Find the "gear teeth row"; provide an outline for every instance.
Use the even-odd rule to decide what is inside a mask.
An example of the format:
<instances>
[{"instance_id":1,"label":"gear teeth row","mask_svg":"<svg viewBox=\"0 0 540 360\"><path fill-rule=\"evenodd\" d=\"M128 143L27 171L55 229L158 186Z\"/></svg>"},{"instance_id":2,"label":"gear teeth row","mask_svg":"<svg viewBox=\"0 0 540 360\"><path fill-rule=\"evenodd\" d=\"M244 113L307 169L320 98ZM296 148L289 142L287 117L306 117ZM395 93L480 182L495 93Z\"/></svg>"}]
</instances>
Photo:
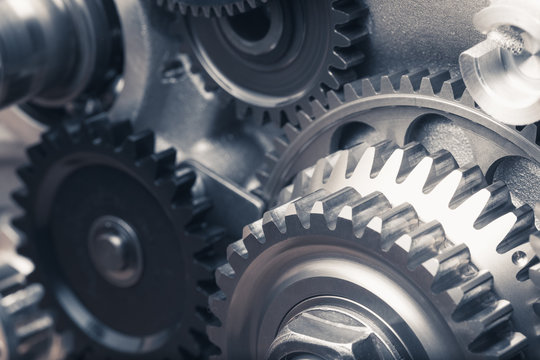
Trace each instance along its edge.
<instances>
[{"instance_id":1,"label":"gear teeth row","mask_svg":"<svg viewBox=\"0 0 540 360\"><path fill-rule=\"evenodd\" d=\"M309 235L321 231L351 234L355 241L362 241L363 232L368 228L381 234L377 247L382 255L398 245L408 253L405 271L413 271L422 266L433 274L429 292L450 294L456 305L450 315L471 351L482 355L494 353L505 356L518 353L525 345L526 339L522 334L514 331L500 332L501 326L508 326L512 308L509 302L498 298L493 288L493 277L486 270L478 271L472 263L469 250L465 244L455 245L447 238L442 225L436 221L421 223L412 205L404 204L392 209L389 201L380 193L373 193L363 197L351 187L345 187L329 195L323 189L267 212L263 219L246 227L244 238L229 246L228 263L219 268L216 273L221 290L210 299L211 308L222 323L227 321L227 301L234 292L235 284L247 269L249 263L277 240L301 235L289 231L299 222ZM208 329L212 341L223 348L223 340L219 324Z\"/></svg>"},{"instance_id":2,"label":"gear teeth row","mask_svg":"<svg viewBox=\"0 0 540 360\"><path fill-rule=\"evenodd\" d=\"M231 16L249 11L263 4L267 3L268 0L241 0L227 4L215 5L201 5L186 3L180 0L157 0L157 5L163 7L172 12L179 11L182 15L203 16L208 18L213 17Z\"/></svg>"},{"instance_id":3,"label":"gear teeth row","mask_svg":"<svg viewBox=\"0 0 540 360\"><path fill-rule=\"evenodd\" d=\"M54 323L52 317L48 312L41 310L39 306L44 294L43 286L36 284L26 285L26 279L21 273L9 265L1 263L0 268L0 304L2 316L2 326L10 358L19 359L37 358L49 352L52 341Z\"/></svg>"}]
</instances>

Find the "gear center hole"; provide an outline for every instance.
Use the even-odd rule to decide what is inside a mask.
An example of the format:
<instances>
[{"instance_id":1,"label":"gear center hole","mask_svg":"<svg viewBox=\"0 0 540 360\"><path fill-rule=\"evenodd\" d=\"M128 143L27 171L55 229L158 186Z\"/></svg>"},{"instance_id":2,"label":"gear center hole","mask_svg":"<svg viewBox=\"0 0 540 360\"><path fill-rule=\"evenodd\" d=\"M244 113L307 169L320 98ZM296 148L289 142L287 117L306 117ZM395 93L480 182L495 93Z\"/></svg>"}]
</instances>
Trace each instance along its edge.
<instances>
[{"instance_id":1,"label":"gear center hole","mask_svg":"<svg viewBox=\"0 0 540 360\"><path fill-rule=\"evenodd\" d=\"M271 21L270 12L267 6L262 6L246 13L238 14L227 19L231 27L237 35L246 40L252 42L260 41L267 36L271 26Z\"/></svg>"}]
</instances>

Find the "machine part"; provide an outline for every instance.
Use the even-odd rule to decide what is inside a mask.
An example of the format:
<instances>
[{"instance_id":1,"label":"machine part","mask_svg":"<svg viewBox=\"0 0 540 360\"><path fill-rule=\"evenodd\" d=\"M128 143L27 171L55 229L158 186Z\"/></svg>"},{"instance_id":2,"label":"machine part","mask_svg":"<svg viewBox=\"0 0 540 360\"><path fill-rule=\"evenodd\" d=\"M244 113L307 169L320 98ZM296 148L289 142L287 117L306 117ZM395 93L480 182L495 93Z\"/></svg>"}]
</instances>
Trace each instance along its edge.
<instances>
[{"instance_id":1,"label":"machine part","mask_svg":"<svg viewBox=\"0 0 540 360\"><path fill-rule=\"evenodd\" d=\"M317 101L311 102L313 117L303 112L297 113L299 126L288 124L284 127L285 135L275 139L275 150L267 154L266 164L257 174L263 186L258 192L274 205L279 191L301 170L314 164L318 158L359 143L373 143L388 138L402 146L411 141L420 142L432 153L445 148L455 156L460 166L476 163L491 181L499 176L501 180L512 184L510 189L516 205L527 203L533 207L540 198L533 183L540 180L540 149L537 144L538 130L535 124L519 129L507 127L477 108L460 78L452 78L447 70L433 73L426 70L404 71L380 77L359 80L344 86L343 92L327 92L327 108ZM531 164L526 180L517 172L499 171L506 164L524 160Z\"/></svg>"},{"instance_id":2,"label":"machine part","mask_svg":"<svg viewBox=\"0 0 540 360\"><path fill-rule=\"evenodd\" d=\"M529 277L534 284L540 289L540 230L531 235L530 240L531 245L536 253L536 263L531 266L529 270ZM533 303L533 308L537 316L540 317L540 295ZM535 208L535 213L537 218L540 217L540 204L537 204ZM521 256L517 256L517 261L522 261Z\"/></svg>"},{"instance_id":3,"label":"machine part","mask_svg":"<svg viewBox=\"0 0 540 360\"><path fill-rule=\"evenodd\" d=\"M251 10L258 6L267 2L269 0L203 0L157 0L158 6L166 6L169 11L179 11L184 15L189 15L197 16L201 15L206 17L215 16L220 17L224 15L227 16L231 16Z\"/></svg>"},{"instance_id":4,"label":"machine part","mask_svg":"<svg viewBox=\"0 0 540 360\"><path fill-rule=\"evenodd\" d=\"M60 110L81 114L93 113L105 110L112 102L106 88L114 87L117 75L121 68L121 44L118 44L119 26L113 2L109 0L90 1L70 0L61 1L43 0L5 0L0 3L0 11L3 15L0 22L0 36L2 45L0 49L0 107L29 102L28 112L36 112L35 117L42 120L52 113L57 115Z\"/></svg>"},{"instance_id":5,"label":"machine part","mask_svg":"<svg viewBox=\"0 0 540 360\"><path fill-rule=\"evenodd\" d=\"M540 121L540 2L533 0L492 0L490 6L477 13L474 18L474 24L479 31L487 35L487 39L461 54L459 61L464 80L471 94L477 103L488 113L501 122L512 125L525 125Z\"/></svg>"},{"instance_id":6,"label":"machine part","mask_svg":"<svg viewBox=\"0 0 540 360\"><path fill-rule=\"evenodd\" d=\"M344 83L357 78L364 58L363 49L368 33L365 23L368 11L359 0L348 1L338 0L277 0L243 14L220 18L187 17L183 19L183 27L181 33L184 38L184 51L189 54L193 62L191 72L203 71L207 82L207 88L221 88L237 99L237 111L241 118L250 115L263 122L271 120L278 124L295 119L294 114L298 108L307 108L310 99L314 98L324 102L324 89L340 89Z\"/></svg>"},{"instance_id":7,"label":"machine part","mask_svg":"<svg viewBox=\"0 0 540 360\"><path fill-rule=\"evenodd\" d=\"M225 246L222 229L207 225L203 215L210 205L200 189L196 193L191 190L196 178L194 171L186 167L177 170L174 150L168 149L154 153L155 139L152 131L133 133L129 121L112 123L101 116L81 122L68 123L49 131L42 136L42 142L27 149L31 164L20 169L18 173L26 187L12 195L26 213L13 222L24 234L27 240L19 247L19 252L34 261L37 270L30 277L42 280L47 290L46 303L58 312L57 324L60 331L71 331L74 336L73 355L100 359L105 358L175 359L181 356L206 356L214 350L203 333L206 322L213 320L207 309L207 296L214 288L213 271L220 263L220 255Z\"/></svg>"},{"instance_id":8,"label":"machine part","mask_svg":"<svg viewBox=\"0 0 540 360\"><path fill-rule=\"evenodd\" d=\"M430 155L419 145L397 148L387 141L371 147L357 146L321 159L316 166L300 173L293 184L282 192L281 201L293 200L266 213L263 219L246 227L243 239L228 246L228 263L217 270L217 281L221 291L211 296L210 305L221 325L208 327L209 338L220 347L224 359L263 358L282 343L282 334L298 328L298 317L314 319L313 312L341 312L351 319L326 313L333 320L325 322L325 326L346 321L349 326L347 333L357 343L360 337L358 328L364 326L371 342L377 344L373 358L389 359L418 358L511 358L523 352L527 358L538 358L538 322L530 302L539 295L532 282L515 275L527 272L534 254L527 238L534 231L532 210L527 206L517 209L511 204L508 190L500 183L488 186L478 167L459 168L451 155L443 151ZM307 352L311 356L321 354L311 350L316 344L309 338L305 344L290 345L286 358L301 358ZM338 344L329 335L319 349L337 350ZM371 349L370 341L360 341ZM517 255L522 256L521 261L513 261Z\"/></svg>"},{"instance_id":9,"label":"machine part","mask_svg":"<svg viewBox=\"0 0 540 360\"><path fill-rule=\"evenodd\" d=\"M27 285L25 276L13 267L3 262L0 267L0 359L4 360L35 359L44 358L48 353L52 344L53 328L53 319L51 315L38 307L44 295L44 288L38 284Z\"/></svg>"}]
</instances>

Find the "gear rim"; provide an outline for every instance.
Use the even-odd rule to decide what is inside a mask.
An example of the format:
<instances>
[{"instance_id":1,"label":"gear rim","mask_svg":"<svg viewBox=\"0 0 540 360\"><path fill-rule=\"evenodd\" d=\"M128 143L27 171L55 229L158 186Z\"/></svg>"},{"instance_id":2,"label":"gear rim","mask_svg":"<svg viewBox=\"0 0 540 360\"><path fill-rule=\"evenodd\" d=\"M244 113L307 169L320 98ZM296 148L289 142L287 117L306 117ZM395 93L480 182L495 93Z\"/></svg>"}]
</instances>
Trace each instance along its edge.
<instances>
[{"instance_id":1,"label":"gear rim","mask_svg":"<svg viewBox=\"0 0 540 360\"><path fill-rule=\"evenodd\" d=\"M71 353L78 356L125 358L144 358L149 355L160 358L187 356L198 356L213 351L203 335L205 322L212 319L207 315L205 290L212 287L211 268L205 270L204 254L213 250L213 245L222 239L222 231L206 225L201 218L208 207L208 199L189 193L195 177L193 170L187 168L176 169L175 151L170 149L154 154L154 135L150 132L133 133L129 122L110 123L105 117L99 117L65 125L51 130L42 136L42 143L27 150L32 164L20 169L18 173L27 187L13 194L14 199L25 211L23 217L15 220L14 225L26 235L27 241L18 249L21 254L25 254L38 264L31 278L42 278L54 294L46 296L45 301L58 310L58 328L73 331L75 335L75 343ZM94 313L96 308L72 288L67 277L61 273L61 264L55 260L36 257L36 250L49 242L35 243L36 234L42 233L36 211L40 190L34 186L48 176L47 170L53 172L53 167L65 161L76 159L78 153L84 160L72 162L75 168L91 169L93 164L103 162L120 169L152 191L158 204L164 204L165 218L179 220L172 227L183 230L174 233L183 250L182 266L191 276L176 276L178 286L192 289L190 296L184 297L182 314L161 330L150 332L127 332L113 324L100 313Z\"/></svg>"}]
</instances>

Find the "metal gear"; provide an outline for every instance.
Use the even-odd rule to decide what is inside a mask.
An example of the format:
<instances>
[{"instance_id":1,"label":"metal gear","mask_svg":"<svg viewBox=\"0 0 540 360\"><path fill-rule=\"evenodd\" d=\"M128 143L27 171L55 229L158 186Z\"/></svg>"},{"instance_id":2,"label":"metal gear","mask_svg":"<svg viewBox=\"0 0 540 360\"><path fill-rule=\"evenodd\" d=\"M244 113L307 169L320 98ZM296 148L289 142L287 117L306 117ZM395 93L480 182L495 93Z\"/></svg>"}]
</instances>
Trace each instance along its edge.
<instances>
[{"instance_id":1,"label":"metal gear","mask_svg":"<svg viewBox=\"0 0 540 360\"><path fill-rule=\"evenodd\" d=\"M158 6L164 6L170 11L180 11L181 14L186 15L190 14L194 16L201 16L209 17L214 16L218 17L225 16L231 16L248 11L255 8L260 5L268 2L268 0L206 0L202 1L198 0L157 0Z\"/></svg>"},{"instance_id":2,"label":"metal gear","mask_svg":"<svg viewBox=\"0 0 540 360\"><path fill-rule=\"evenodd\" d=\"M262 185L258 192L273 204L281 188L289 183L300 170L312 165L321 157L362 142L371 144L389 138L401 146L411 141L421 142L431 153L446 148L456 157L460 166L472 163L479 165L490 181L501 180L508 183L516 206L526 203L533 206L540 199L532 180L540 178L540 149L538 145L538 129L536 123L525 127L511 128L496 121L477 107L467 91L461 78L451 76L448 71L430 72L426 69L410 71L401 71L386 75L358 80L344 86L341 92L330 91L326 95L325 105L319 101L311 101L312 117L304 112L297 113L298 125L285 124L284 135L274 139L274 151L267 154L265 164L258 172L258 178ZM518 171L503 171L506 163L513 170L520 164L523 175L521 179Z\"/></svg>"},{"instance_id":3,"label":"metal gear","mask_svg":"<svg viewBox=\"0 0 540 360\"><path fill-rule=\"evenodd\" d=\"M23 359L38 359L46 356L52 343L53 329L53 318L49 313L40 309L39 304L44 295L44 288L38 284L27 285L25 276L9 264L2 262L0 268L0 358L16 360Z\"/></svg>"},{"instance_id":4,"label":"metal gear","mask_svg":"<svg viewBox=\"0 0 540 360\"><path fill-rule=\"evenodd\" d=\"M488 186L478 167L459 168L450 153L442 151L430 156L419 144L399 149L388 141L371 147L357 146L322 159L315 166L300 173L293 184L282 192L281 201L293 200L268 212L263 219L247 227L243 239L229 246L227 264L219 268L216 274L221 291L211 297L210 305L222 325L208 327L209 338L221 348L223 358L257 358L265 356L280 329L308 309L337 306L353 312L355 318L369 328L392 356L379 356L375 358L513 358L523 352L529 358L539 357L537 322L530 301L538 297L538 291L527 277L516 276L527 272L534 254L527 238L535 230L532 210L526 205L518 209L511 204L508 190L501 182ZM381 323L406 325L403 327L385 328ZM295 349L295 356L303 353L300 347ZM249 317L244 311L250 306Z\"/></svg>"},{"instance_id":5,"label":"metal gear","mask_svg":"<svg viewBox=\"0 0 540 360\"><path fill-rule=\"evenodd\" d=\"M184 50L189 56L191 73L203 72L208 90L221 88L236 99L238 116L242 117L251 116L262 122L271 121L281 124L288 120L295 121L295 112L300 108L308 111L310 98L324 102L324 91L328 89L340 89L344 83L357 79L364 59L363 49L368 33L365 23L369 10L358 0L280 0L270 2L244 14L221 18L184 17L180 32L183 37Z\"/></svg>"},{"instance_id":6,"label":"metal gear","mask_svg":"<svg viewBox=\"0 0 540 360\"><path fill-rule=\"evenodd\" d=\"M29 148L28 153L31 163L17 171L26 188L14 193L13 198L26 212L13 224L24 233L26 240L18 251L36 263L36 270L30 278L40 280L48 290L44 301L58 313L57 327L74 333L74 345L70 353L79 358L119 359L124 358L163 358L172 359L206 356L214 350L204 334L205 324L213 319L207 308L207 296L214 288L213 271L220 263L220 247L224 247L222 230L204 223L204 213L210 206L201 189L191 189L197 175L189 168L176 166L176 151L169 149L154 153L155 135L149 131L133 133L129 122L112 123L102 116L79 122L65 124L44 133L41 143Z\"/></svg>"}]
</instances>

